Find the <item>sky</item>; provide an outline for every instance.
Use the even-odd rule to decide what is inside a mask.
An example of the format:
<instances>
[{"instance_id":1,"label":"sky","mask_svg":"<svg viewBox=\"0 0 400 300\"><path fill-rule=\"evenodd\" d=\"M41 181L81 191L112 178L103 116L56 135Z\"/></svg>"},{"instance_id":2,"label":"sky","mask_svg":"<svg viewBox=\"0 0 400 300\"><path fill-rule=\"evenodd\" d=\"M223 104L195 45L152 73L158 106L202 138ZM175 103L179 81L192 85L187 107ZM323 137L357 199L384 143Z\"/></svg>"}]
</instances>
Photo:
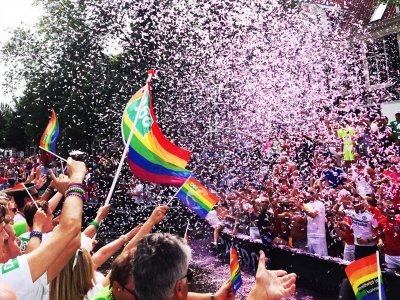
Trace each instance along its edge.
<instances>
[{"instance_id":1,"label":"sky","mask_svg":"<svg viewBox=\"0 0 400 300\"><path fill-rule=\"evenodd\" d=\"M42 13L42 9L39 7L33 5L34 0L2 0L0 6L0 47L2 47L7 40L11 37L11 33L13 29L21 25L30 26L34 25ZM0 102L5 103L11 103L12 95L7 94L5 95L3 90L0 85ZM4 83L4 66L0 60L0 83ZM16 94L20 93L22 91L17 91Z\"/></svg>"}]
</instances>

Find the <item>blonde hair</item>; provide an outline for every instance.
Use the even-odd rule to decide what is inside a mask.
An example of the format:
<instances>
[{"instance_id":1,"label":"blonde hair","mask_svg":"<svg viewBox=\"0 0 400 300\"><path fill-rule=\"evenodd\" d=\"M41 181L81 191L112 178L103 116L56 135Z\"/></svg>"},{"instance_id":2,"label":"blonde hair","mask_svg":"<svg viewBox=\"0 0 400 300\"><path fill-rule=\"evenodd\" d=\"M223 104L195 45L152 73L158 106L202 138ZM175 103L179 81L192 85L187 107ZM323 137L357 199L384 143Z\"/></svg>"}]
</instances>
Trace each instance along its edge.
<instances>
[{"instance_id":1,"label":"blonde hair","mask_svg":"<svg viewBox=\"0 0 400 300\"><path fill-rule=\"evenodd\" d=\"M84 299L89 290L93 288L94 284L94 266L91 257L88 251L79 249L76 256L77 258L75 267L73 267L75 255L71 258L69 262L51 282L50 287L49 299L55 300Z\"/></svg>"}]
</instances>

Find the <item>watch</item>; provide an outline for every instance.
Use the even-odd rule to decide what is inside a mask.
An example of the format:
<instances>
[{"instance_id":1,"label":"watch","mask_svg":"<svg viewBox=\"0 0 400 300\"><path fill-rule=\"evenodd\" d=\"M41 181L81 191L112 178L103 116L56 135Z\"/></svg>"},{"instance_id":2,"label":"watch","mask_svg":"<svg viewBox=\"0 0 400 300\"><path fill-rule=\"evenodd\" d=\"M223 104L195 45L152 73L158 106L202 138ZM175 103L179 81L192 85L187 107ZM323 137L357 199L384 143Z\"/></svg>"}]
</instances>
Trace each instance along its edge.
<instances>
[{"instance_id":1,"label":"watch","mask_svg":"<svg viewBox=\"0 0 400 300\"><path fill-rule=\"evenodd\" d=\"M216 300L215 295L213 294L211 294L210 300Z\"/></svg>"}]
</instances>

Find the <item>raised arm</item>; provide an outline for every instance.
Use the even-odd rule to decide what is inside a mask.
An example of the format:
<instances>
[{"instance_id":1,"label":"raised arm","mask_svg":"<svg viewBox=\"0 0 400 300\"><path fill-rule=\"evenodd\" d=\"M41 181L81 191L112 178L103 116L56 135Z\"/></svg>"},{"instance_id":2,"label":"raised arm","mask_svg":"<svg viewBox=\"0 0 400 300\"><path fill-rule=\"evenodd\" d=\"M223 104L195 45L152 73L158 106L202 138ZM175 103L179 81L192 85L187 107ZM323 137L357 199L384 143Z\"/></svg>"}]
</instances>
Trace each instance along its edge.
<instances>
[{"instance_id":1,"label":"raised arm","mask_svg":"<svg viewBox=\"0 0 400 300\"><path fill-rule=\"evenodd\" d=\"M68 250L77 249L80 245L80 233L82 214L82 209L83 205L82 200L79 196L73 195L69 195L65 200L62 211L59 224L54 230L51 236L42 243L40 247L27 255L28 262L31 272L32 280L35 281L49 269L48 280L49 282L56 274L51 274L49 268L58 269L60 270L68 261L70 254ZM67 164L70 177L69 178L69 184L82 184L86 171L86 165L82 162L75 161L71 158L69 158ZM56 262L58 257L63 257L63 259Z\"/></svg>"},{"instance_id":2,"label":"raised arm","mask_svg":"<svg viewBox=\"0 0 400 300\"><path fill-rule=\"evenodd\" d=\"M98 229L99 225L108 214L110 210L111 205L109 204L107 205L101 206L98 211L96 217L83 232L87 237L92 238L93 238L96 233L97 229Z\"/></svg>"},{"instance_id":3,"label":"raised arm","mask_svg":"<svg viewBox=\"0 0 400 300\"><path fill-rule=\"evenodd\" d=\"M159 206L154 209L154 210L149 218L143 225L133 239L127 244L123 250L123 253L131 250L136 247L141 238L150 233L154 226L162 221L165 217L168 210L168 206Z\"/></svg>"},{"instance_id":4,"label":"raised arm","mask_svg":"<svg viewBox=\"0 0 400 300\"><path fill-rule=\"evenodd\" d=\"M118 250L127 242L130 240L138 233L142 226L142 224L140 224L133 229L128 233L126 235L122 235L117 239L109 243L101 248L95 253L93 254L92 258L93 262L97 268L101 266L105 262Z\"/></svg>"}]
</instances>

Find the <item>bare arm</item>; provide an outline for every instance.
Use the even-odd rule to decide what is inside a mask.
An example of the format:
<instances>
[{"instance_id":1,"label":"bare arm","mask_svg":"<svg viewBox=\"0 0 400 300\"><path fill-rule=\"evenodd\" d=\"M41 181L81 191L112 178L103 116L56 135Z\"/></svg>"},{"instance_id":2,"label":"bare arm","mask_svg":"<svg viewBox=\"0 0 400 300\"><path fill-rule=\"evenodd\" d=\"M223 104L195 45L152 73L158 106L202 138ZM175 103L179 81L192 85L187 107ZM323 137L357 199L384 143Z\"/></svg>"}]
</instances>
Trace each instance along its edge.
<instances>
[{"instance_id":1,"label":"bare arm","mask_svg":"<svg viewBox=\"0 0 400 300\"><path fill-rule=\"evenodd\" d=\"M98 250L92 257L93 263L94 263L96 267L100 267L105 262L119 249L128 241L134 237L139 231L142 225L138 225L128 233L126 235L122 235L117 239L109 243Z\"/></svg>"},{"instance_id":2,"label":"bare arm","mask_svg":"<svg viewBox=\"0 0 400 300\"><path fill-rule=\"evenodd\" d=\"M108 214L111 206L110 204L109 204L99 208L98 212L95 219L93 220L96 221L99 225L103 220ZM90 224L83 232L85 235L91 238L93 238L96 233L96 226Z\"/></svg>"},{"instance_id":3,"label":"bare arm","mask_svg":"<svg viewBox=\"0 0 400 300\"><path fill-rule=\"evenodd\" d=\"M149 218L143 225L139 231L131 241L124 248L122 253L129 251L136 247L141 238L150 233L152 229L155 225L159 223L165 218L168 208L168 206L158 206L160 207L156 207Z\"/></svg>"},{"instance_id":4,"label":"bare arm","mask_svg":"<svg viewBox=\"0 0 400 300\"><path fill-rule=\"evenodd\" d=\"M59 224L48 239L42 243L40 247L27 255L27 258L31 273L32 280L35 281L48 270L48 281L51 281L59 271L68 261L69 255L65 254L73 249L75 251L80 245L80 231L82 215L82 210L83 204L81 198L74 196L68 196L65 200ZM86 170L84 163L75 161L70 158L68 160L68 167L71 174L69 183L82 183ZM57 272L53 272L49 269L50 267ZM57 261L55 261L61 257L64 259Z\"/></svg>"}]
</instances>

